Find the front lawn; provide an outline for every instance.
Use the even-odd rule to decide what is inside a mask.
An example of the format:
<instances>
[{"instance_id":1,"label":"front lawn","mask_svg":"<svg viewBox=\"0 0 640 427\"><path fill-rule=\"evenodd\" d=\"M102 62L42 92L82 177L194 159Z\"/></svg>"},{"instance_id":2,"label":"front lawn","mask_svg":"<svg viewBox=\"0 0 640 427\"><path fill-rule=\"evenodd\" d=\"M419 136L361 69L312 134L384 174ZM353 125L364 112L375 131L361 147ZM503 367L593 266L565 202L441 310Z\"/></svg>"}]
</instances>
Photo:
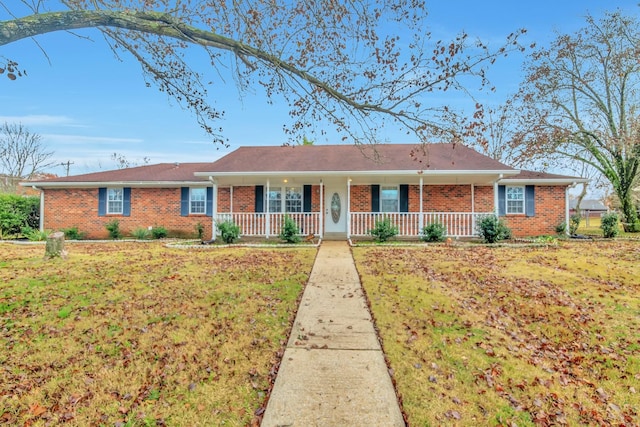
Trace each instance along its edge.
<instances>
[{"instance_id":1,"label":"front lawn","mask_svg":"<svg viewBox=\"0 0 640 427\"><path fill-rule=\"evenodd\" d=\"M549 247L426 246L399 248L356 247L353 252L409 422L413 426L446 425L640 425L640 242L618 241L565 242Z\"/></svg>"},{"instance_id":2,"label":"front lawn","mask_svg":"<svg viewBox=\"0 0 640 427\"><path fill-rule=\"evenodd\" d=\"M0 425L55 425L65 422L75 425L134 426L174 426L249 425L262 405L274 373L272 369L277 360L297 308L297 300L309 276L316 252L316 248L276 249L236 248L205 251L167 249L160 243L68 243L69 259L43 260L44 246L0 244Z\"/></svg>"}]
</instances>

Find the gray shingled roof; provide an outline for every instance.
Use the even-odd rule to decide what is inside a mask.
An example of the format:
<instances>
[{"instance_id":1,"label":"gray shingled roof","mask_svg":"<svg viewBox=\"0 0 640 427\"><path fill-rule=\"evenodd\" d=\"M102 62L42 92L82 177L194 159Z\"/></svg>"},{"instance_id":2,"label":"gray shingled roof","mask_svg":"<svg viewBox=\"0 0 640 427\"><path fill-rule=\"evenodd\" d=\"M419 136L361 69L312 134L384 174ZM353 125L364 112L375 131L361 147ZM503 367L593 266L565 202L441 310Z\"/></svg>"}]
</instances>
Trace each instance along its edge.
<instances>
[{"instance_id":1,"label":"gray shingled roof","mask_svg":"<svg viewBox=\"0 0 640 427\"><path fill-rule=\"evenodd\" d=\"M233 173L246 171L257 172L302 172L347 171L357 172L374 171L414 171L418 170L469 171L514 171L511 167L505 165L460 144L429 144L423 148L415 144L382 144L378 145L322 145L266 147L242 147L214 162L209 169L202 172Z\"/></svg>"}]
</instances>

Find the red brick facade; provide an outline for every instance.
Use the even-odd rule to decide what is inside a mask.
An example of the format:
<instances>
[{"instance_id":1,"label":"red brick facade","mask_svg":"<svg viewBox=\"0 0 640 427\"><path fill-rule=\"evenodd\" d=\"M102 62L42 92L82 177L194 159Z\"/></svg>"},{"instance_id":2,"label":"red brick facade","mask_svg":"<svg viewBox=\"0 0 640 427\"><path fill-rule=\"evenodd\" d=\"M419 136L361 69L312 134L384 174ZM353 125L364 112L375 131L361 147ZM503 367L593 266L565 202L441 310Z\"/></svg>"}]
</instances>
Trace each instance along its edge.
<instances>
[{"instance_id":1,"label":"red brick facade","mask_svg":"<svg viewBox=\"0 0 640 427\"><path fill-rule=\"evenodd\" d=\"M181 216L180 202L181 188L135 188L131 188L131 211L129 216L117 215L98 216L98 189L45 189L43 227L48 230L57 230L74 227L87 234L87 238L108 238L108 233L104 225L116 218L120 223L120 229L126 237L135 229L162 226L173 236L196 237L196 226L199 222L204 228L205 239L211 236L212 218L205 215L195 215ZM530 236L554 233L557 225L565 221L565 186L535 186L535 215L529 218L524 215L508 215L503 218L516 236ZM423 185L423 212L471 212L472 185ZM239 212L255 213L255 186L218 187L217 213ZM352 212L371 212L371 185L353 185L350 189L350 207ZM475 186L473 190L474 212L494 212L494 186ZM408 185L408 212L419 212L420 186ZM320 212L320 185L312 185L312 195L311 212Z\"/></svg>"}]
</instances>

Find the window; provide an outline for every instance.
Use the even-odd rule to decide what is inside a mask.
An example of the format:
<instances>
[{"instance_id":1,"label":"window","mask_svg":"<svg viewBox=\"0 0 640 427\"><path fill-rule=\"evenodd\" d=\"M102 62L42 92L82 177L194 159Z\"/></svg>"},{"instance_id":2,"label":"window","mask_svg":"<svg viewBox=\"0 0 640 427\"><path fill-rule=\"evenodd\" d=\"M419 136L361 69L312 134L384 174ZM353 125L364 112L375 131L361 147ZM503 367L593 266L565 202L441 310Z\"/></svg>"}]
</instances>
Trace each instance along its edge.
<instances>
[{"instance_id":1,"label":"window","mask_svg":"<svg viewBox=\"0 0 640 427\"><path fill-rule=\"evenodd\" d=\"M190 209L189 214L206 214L206 188L190 188L189 207Z\"/></svg>"},{"instance_id":2,"label":"window","mask_svg":"<svg viewBox=\"0 0 640 427\"><path fill-rule=\"evenodd\" d=\"M301 188L297 187L286 187L285 204L285 211L290 213L299 212L303 211L302 195Z\"/></svg>"},{"instance_id":3,"label":"window","mask_svg":"<svg viewBox=\"0 0 640 427\"><path fill-rule=\"evenodd\" d=\"M398 212L398 202L399 194L398 187L393 186L391 187L381 187L380 194L380 212Z\"/></svg>"},{"instance_id":4,"label":"window","mask_svg":"<svg viewBox=\"0 0 640 427\"><path fill-rule=\"evenodd\" d=\"M273 187L269 189L267 201L268 203L268 211L276 213L281 212L293 213L298 212L303 212L303 195L301 187ZM283 203L283 198L284 200L284 206Z\"/></svg>"},{"instance_id":5,"label":"window","mask_svg":"<svg viewBox=\"0 0 640 427\"><path fill-rule=\"evenodd\" d=\"M107 214L123 214L123 200L124 200L122 188L107 188Z\"/></svg>"},{"instance_id":6,"label":"window","mask_svg":"<svg viewBox=\"0 0 640 427\"><path fill-rule=\"evenodd\" d=\"M506 214L525 214L525 205L524 198L525 194L524 187L506 187Z\"/></svg>"},{"instance_id":7,"label":"window","mask_svg":"<svg viewBox=\"0 0 640 427\"><path fill-rule=\"evenodd\" d=\"M268 196L268 212L282 212L282 196L280 187L274 187L269 189Z\"/></svg>"}]
</instances>

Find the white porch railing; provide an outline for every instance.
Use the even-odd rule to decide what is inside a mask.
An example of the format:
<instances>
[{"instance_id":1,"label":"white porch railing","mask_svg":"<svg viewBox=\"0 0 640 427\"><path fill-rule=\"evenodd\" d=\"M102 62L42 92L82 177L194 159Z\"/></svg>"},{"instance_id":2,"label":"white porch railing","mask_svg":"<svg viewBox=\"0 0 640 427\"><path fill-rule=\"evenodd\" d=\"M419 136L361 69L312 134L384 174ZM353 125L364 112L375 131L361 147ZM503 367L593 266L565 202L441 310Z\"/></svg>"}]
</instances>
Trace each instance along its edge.
<instances>
[{"instance_id":1,"label":"white porch railing","mask_svg":"<svg viewBox=\"0 0 640 427\"><path fill-rule=\"evenodd\" d=\"M472 237L477 236L476 225L478 219L491 213L451 212L396 213L368 213L352 212L350 215L350 236L364 236L368 235L370 230L374 227L376 222L385 218L390 218L392 222L398 229L398 236L418 236L422 231L420 228L435 222L442 223L445 227L447 236L456 237Z\"/></svg>"},{"instance_id":2,"label":"white porch railing","mask_svg":"<svg viewBox=\"0 0 640 427\"><path fill-rule=\"evenodd\" d=\"M218 213L216 216L216 222L232 221L240 227L241 236L277 236L281 231L284 221L285 214L287 215L295 221L302 235L314 234L318 236L321 232L320 227L320 213L315 212L311 213L268 213Z\"/></svg>"}]
</instances>

